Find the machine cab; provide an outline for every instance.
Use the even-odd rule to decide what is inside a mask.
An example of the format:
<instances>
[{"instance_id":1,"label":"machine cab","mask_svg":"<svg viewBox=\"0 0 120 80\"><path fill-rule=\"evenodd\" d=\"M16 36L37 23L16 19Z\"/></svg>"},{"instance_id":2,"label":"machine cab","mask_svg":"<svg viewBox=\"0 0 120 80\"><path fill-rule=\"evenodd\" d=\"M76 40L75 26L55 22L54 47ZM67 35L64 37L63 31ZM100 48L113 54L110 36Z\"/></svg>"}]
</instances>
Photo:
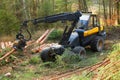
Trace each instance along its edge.
<instances>
[{"instance_id":1,"label":"machine cab","mask_svg":"<svg viewBox=\"0 0 120 80\"><path fill-rule=\"evenodd\" d=\"M99 23L97 22L99 22L96 15L94 15L91 13L83 13L83 14L79 19L77 26L78 29L88 30L91 29L95 27L99 27Z\"/></svg>"}]
</instances>

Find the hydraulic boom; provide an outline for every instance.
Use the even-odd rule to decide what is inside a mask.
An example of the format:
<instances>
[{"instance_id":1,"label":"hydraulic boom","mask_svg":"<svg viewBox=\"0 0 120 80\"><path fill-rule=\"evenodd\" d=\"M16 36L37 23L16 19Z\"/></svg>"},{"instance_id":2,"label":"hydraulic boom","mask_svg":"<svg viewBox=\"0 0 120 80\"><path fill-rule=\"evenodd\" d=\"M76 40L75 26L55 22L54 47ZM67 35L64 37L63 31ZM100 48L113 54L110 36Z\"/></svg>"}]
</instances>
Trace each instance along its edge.
<instances>
[{"instance_id":1,"label":"hydraulic boom","mask_svg":"<svg viewBox=\"0 0 120 80\"><path fill-rule=\"evenodd\" d=\"M28 22L31 22L35 25L39 23L53 23L58 21L62 21L63 22L68 21L72 22L70 27L68 29L68 26L65 26L65 28L61 41L60 40L59 44L67 46L68 42L68 40L72 32L75 27L77 22L78 22L80 16L82 16L82 13L78 11L74 13L62 13L54 15L44 17L40 18L33 19L31 20L27 20L23 22L17 35L16 34L16 39L20 40L20 42L19 47L16 48L23 49L21 48L25 46L25 42L31 39L31 34L27 28L28 24L27 26ZM23 33L23 29L27 31L29 35L29 39L25 39L24 35L21 33ZM23 41L24 45L22 43ZM17 45L13 46L16 47L16 46Z\"/></svg>"}]
</instances>

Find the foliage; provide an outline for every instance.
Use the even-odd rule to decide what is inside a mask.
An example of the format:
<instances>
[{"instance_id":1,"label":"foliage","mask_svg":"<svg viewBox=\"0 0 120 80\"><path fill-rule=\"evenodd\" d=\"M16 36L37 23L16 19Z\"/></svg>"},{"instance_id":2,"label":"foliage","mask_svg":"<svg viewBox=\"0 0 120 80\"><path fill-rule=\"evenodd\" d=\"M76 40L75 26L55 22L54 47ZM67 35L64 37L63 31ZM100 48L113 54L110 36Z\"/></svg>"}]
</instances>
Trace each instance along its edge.
<instances>
[{"instance_id":1,"label":"foliage","mask_svg":"<svg viewBox=\"0 0 120 80\"><path fill-rule=\"evenodd\" d=\"M120 61L120 53L119 55L120 51L120 43L118 43L114 45L113 45L112 49L113 47L112 52L111 50L109 57L108 55L108 59L110 59L110 63L105 66L99 68L99 70L98 74L97 79L102 79L107 80L111 79L112 80L118 80L119 78L118 79L119 75L119 73L120 67L119 69L120 65L119 63Z\"/></svg>"},{"instance_id":2,"label":"foliage","mask_svg":"<svg viewBox=\"0 0 120 80\"><path fill-rule=\"evenodd\" d=\"M1 57L7 52L11 50L11 48L7 48L3 49L0 53L0 57ZM6 63L9 63L5 61L7 60L2 59L4 60L0 61L0 66L6 65ZM10 55L9 60L9 62L16 60L15 59L13 55Z\"/></svg>"},{"instance_id":3,"label":"foliage","mask_svg":"<svg viewBox=\"0 0 120 80\"><path fill-rule=\"evenodd\" d=\"M75 75L74 75L71 77L63 80L92 80L86 76L82 75L77 76Z\"/></svg>"},{"instance_id":4,"label":"foliage","mask_svg":"<svg viewBox=\"0 0 120 80\"><path fill-rule=\"evenodd\" d=\"M53 12L52 8L53 10L52 5L50 0L44 0L42 4L41 11L42 15L41 13L42 16L47 16L53 13Z\"/></svg>"},{"instance_id":5,"label":"foliage","mask_svg":"<svg viewBox=\"0 0 120 80\"><path fill-rule=\"evenodd\" d=\"M34 56L30 59L29 63L32 64L38 64L40 62L40 58L38 56Z\"/></svg>"},{"instance_id":6,"label":"foliage","mask_svg":"<svg viewBox=\"0 0 120 80\"><path fill-rule=\"evenodd\" d=\"M66 50L64 54L60 57L58 58L59 64L61 60L62 61L66 64L72 64L76 62L76 63L81 61L81 60L79 55L72 52L68 50Z\"/></svg>"},{"instance_id":7,"label":"foliage","mask_svg":"<svg viewBox=\"0 0 120 80\"><path fill-rule=\"evenodd\" d=\"M18 18L17 20L16 17L12 14L9 12L9 13L5 11L7 10L0 10L0 32L1 34L0 35L5 34L10 35L10 33L15 33L18 29L19 28L17 22L18 22Z\"/></svg>"},{"instance_id":8,"label":"foliage","mask_svg":"<svg viewBox=\"0 0 120 80\"><path fill-rule=\"evenodd\" d=\"M47 16L53 14L55 14L65 12L71 12L72 6L74 4L81 6L81 8L85 9L84 3L86 2L88 7L90 7L89 11L93 10L95 10L90 8L92 8L91 6L92 4L93 8L97 5L97 6L99 5L100 6L96 8L99 8L99 11L96 12L102 13L102 14L99 15L102 16L103 16L103 5L101 4L103 4L102 0L101 1L99 0L94 1L89 0L11 0L13 1L5 0L1 0L0 5L0 34L1 32L0 36L1 34L5 34L9 35L8 34L16 32L18 29L20 24L22 24L19 22L22 22L27 19L31 19ZM119 20L119 16L118 17L116 16L119 15L119 7L119 2L114 3L116 2L113 0L107 1L109 0L105 0L105 3L106 7L105 5L106 9L108 7L109 10L106 10L106 14L110 14L110 12L112 12L111 19L112 17L114 19L113 24L115 21L114 17L115 18ZM49 27L52 27L57 25L45 24L44 23L39 25L42 26L38 29L44 28L42 27L46 28L44 27L45 25L47 29ZM113 1L112 2L113 7L109 7L110 3L110 1ZM39 28L33 29L36 27L30 29L32 30L30 31L35 30L35 31ZM78 6L76 10L79 10L79 8ZM107 15L108 18L111 15ZM112 20L107 20L110 21ZM80 3L78 2L80 1ZM112 10L113 9L115 10ZM117 15L116 14L117 12ZM30 25L31 27L31 24Z\"/></svg>"},{"instance_id":9,"label":"foliage","mask_svg":"<svg viewBox=\"0 0 120 80\"><path fill-rule=\"evenodd\" d=\"M48 40L59 40L61 37L63 32L60 30L55 30L49 35Z\"/></svg>"},{"instance_id":10,"label":"foliage","mask_svg":"<svg viewBox=\"0 0 120 80\"><path fill-rule=\"evenodd\" d=\"M120 72L119 72L115 74L113 74L115 75L111 77L111 80L119 80L120 76Z\"/></svg>"}]
</instances>

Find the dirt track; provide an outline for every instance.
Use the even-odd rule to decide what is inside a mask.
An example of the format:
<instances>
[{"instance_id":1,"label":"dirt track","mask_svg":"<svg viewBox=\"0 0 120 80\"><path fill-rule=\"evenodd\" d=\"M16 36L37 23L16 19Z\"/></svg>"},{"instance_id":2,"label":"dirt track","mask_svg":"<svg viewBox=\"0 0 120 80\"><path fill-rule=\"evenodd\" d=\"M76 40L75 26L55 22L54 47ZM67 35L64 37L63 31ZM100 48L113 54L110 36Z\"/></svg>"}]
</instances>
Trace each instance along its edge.
<instances>
[{"instance_id":1,"label":"dirt track","mask_svg":"<svg viewBox=\"0 0 120 80\"><path fill-rule=\"evenodd\" d=\"M109 59L105 59L104 61L98 63L91 66L90 66L83 68L78 68L64 72L61 73L48 76L45 77L40 79L41 80L63 80L63 79L71 77L73 75L79 75L83 73L81 72L87 71L87 75L86 73L87 76L90 72L93 72L98 68L102 66L104 66L110 63L110 60Z\"/></svg>"}]
</instances>

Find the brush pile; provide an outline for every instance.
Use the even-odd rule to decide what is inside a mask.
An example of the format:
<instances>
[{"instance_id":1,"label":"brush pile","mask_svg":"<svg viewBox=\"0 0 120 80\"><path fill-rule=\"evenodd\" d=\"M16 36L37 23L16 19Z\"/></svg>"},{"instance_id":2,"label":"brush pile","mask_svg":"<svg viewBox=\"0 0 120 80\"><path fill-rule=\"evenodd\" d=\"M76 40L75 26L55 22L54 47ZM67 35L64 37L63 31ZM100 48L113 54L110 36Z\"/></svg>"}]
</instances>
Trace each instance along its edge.
<instances>
[{"instance_id":1,"label":"brush pile","mask_svg":"<svg viewBox=\"0 0 120 80\"><path fill-rule=\"evenodd\" d=\"M100 80L110 80L114 78L116 74L117 75L120 74L120 43L119 43L115 45L114 44L113 49L114 49L112 53L111 51L111 53L108 57L107 59L110 60L108 62L95 70L94 73L93 80L97 80L95 79ZM118 80L118 78L115 78L115 80Z\"/></svg>"}]
</instances>

